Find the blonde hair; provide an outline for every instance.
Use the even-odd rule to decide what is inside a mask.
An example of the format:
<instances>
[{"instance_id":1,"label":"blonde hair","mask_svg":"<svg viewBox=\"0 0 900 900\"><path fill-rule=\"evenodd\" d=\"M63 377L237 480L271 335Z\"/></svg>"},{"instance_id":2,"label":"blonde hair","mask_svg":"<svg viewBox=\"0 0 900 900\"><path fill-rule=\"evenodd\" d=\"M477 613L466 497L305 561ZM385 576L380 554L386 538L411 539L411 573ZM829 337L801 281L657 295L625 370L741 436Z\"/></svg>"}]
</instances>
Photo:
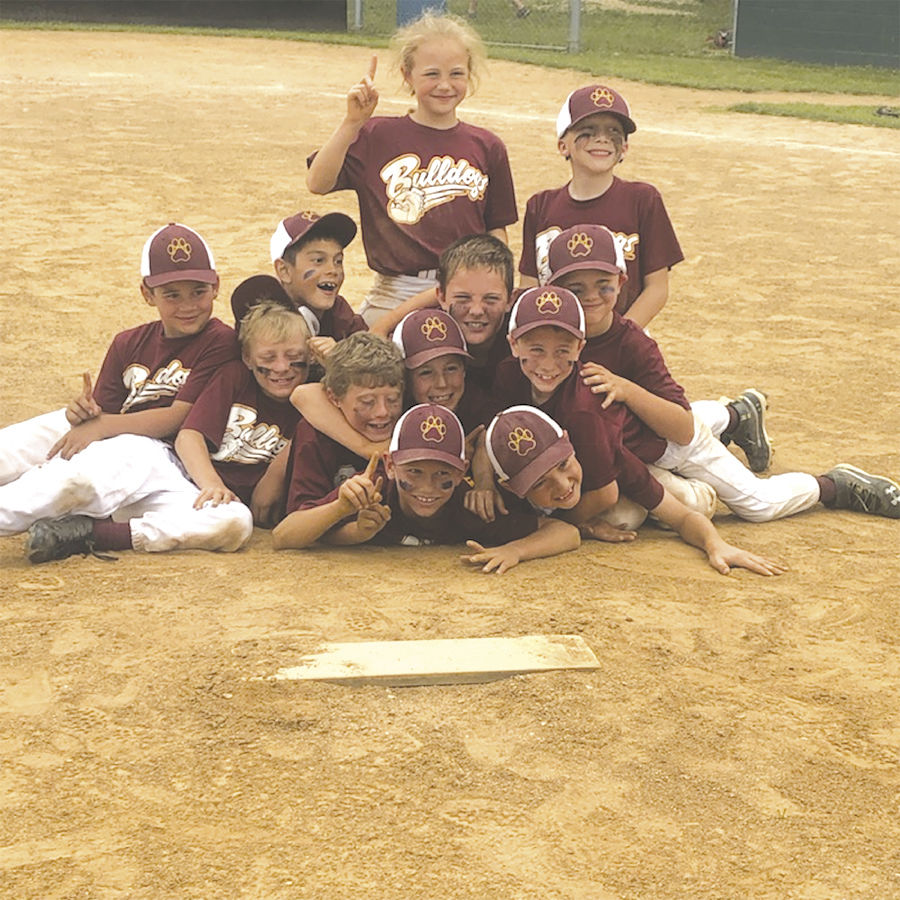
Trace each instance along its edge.
<instances>
[{"instance_id":1,"label":"blonde hair","mask_svg":"<svg viewBox=\"0 0 900 900\"><path fill-rule=\"evenodd\" d=\"M337 343L325 358L325 374L322 380L323 386L340 400L352 386L378 387L385 386L404 389L405 367L401 351L392 341L370 332L356 332Z\"/></svg>"},{"instance_id":2,"label":"blonde hair","mask_svg":"<svg viewBox=\"0 0 900 900\"><path fill-rule=\"evenodd\" d=\"M466 52L468 59L468 77L470 85L470 93L474 93L479 85L486 63L486 53L484 45L479 35L469 24L459 17L451 15L438 15L428 9L421 17L394 33L391 40L391 46L397 57L397 63L405 85L409 88L406 77L412 69L414 54L424 42L435 39L452 39L458 41Z\"/></svg>"},{"instance_id":3,"label":"blonde hair","mask_svg":"<svg viewBox=\"0 0 900 900\"><path fill-rule=\"evenodd\" d=\"M281 343L302 336L304 343L309 340L311 336L309 328L302 315L296 309L291 309L276 301L266 299L253 304L241 320L238 330L238 338L243 352L247 352L251 341L269 341L273 343Z\"/></svg>"}]
</instances>

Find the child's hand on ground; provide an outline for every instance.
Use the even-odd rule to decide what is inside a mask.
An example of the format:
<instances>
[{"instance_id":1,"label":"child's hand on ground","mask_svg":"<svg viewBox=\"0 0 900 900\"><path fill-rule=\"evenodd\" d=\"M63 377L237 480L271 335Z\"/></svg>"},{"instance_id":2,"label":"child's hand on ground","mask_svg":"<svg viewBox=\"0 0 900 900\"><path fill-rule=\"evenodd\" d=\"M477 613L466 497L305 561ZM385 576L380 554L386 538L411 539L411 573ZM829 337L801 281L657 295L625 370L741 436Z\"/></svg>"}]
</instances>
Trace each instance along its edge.
<instances>
[{"instance_id":1,"label":"child's hand on ground","mask_svg":"<svg viewBox=\"0 0 900 900\"><path fill-rule=\"evenodd\" d=\"M377 502L365 508L360 510L357 517L357 528L360 535L364 540L368 540L383 529L391 517L390 507Z\"/></svg>"},{"instance_id":2,"label":"child's hand on ground","mask_svg":"<svg viewBox=\"0 0 900 900\"><path fill-rule=\"evenodd\" d=\"M590 388L592 393L599 394L607 394L600 406L606 410L613 402L627 403L627 390L633 384L629 380L617 375L601 365L591 362L587 362L582 365L580 372L583 382Z\"/></svg>"},{"instance_id":3,"label":"child's hand on ground","mask_svg":"<svg viewBox=\"0 0 900 900\"><path fill-rule=\"evenodd\" d=\"M582 538L614 543L634 541L637 537L637 532L627 529L623 526L615 526L603 520L599 520L582 524L578 526Z\"/></svg>"},{"instance_id":4,"label":"child's hand on ground","mask_svg":"<svg viewBox=\"0 0 900 900\"><path fill-rule=\"evenodd\" d=\"M67 405L65 415L70 425L74 426L100 415L102 410L93 397L91 376L89 372L84 372L82 392Z\"/></svg>"},{"instance_id":5,"label":"child's hand on ground","mask_svg":"<svg viewBox=\"0 0 900 900\"><path fill-rule=\"evenodd\" d=\"M334 338L326 336L318 336L309 339L307 342L307 348L314 362L324 366L326 357L336 345Z\"/></svg>"},{"instance_id":6,"label":"child's hand on ground","mask_svg":"<svg viewBox=\"0 0 900 900\"><path fill-rule=\"evenodd\" d=\"M349 90L347 97L347 120L355 124L361 125L371 117L378 103L379 95L374 83L377 64L377 55L373 55L371 59L367 74Z\"/></svg>"},{"instance_id":7,"label":"child's hand on ground","mask_svg":"<svg viewBox=\"0 0 900 900\"><path fill-rule=\"evenodd\" d=\"M482 564L481 572L489 572L494 571L498 574L502 574L518 564L521 560L520 553L509 545L493 548L486 548L476 541L470 540L465 543L474 553L461 555L460 559L465 562L476 565Z\"/></svg>"},{"instance_id":8,"label":"child's hand on ground","mask_svg":"<svg viewBox=\"0 0 900 900\"><path fill-rule=\"evenodd\" d=\"M788 571L786 566L750 552L728 544L723 541L707 553L710 565L721 574L727 575L732 567L738 567L745 568L763 576L780 575Z\"/></svg>"},{"instance_id":9,"label":"child's hand on ground","mask_svg":"<svg viewBox=\"0 0 900 900\"><path fill-rule=\"evenodd\" d=\"M208 503L212 506L222 505L238 499L236 495L229 489L223 485L215 485L201 490L193 505L194 509L201 509Z\"/></svg>"}]
</instances>

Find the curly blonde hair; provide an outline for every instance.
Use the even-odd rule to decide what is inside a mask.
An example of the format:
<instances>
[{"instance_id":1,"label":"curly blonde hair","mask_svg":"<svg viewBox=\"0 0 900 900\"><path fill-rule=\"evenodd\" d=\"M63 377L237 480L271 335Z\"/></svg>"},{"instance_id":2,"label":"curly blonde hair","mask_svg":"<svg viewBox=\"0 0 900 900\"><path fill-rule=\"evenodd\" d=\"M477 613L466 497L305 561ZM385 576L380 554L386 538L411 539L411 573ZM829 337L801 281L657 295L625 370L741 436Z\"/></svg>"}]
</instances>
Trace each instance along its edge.
<instances>
[{"instance_id":1,"label":"curly blonde hair","mask_svg":"<svg viewBox=\"0 0 900 900\"><path fill-rule=\"evenodd\" d=\"M268 341L274 343L280 343L302 337L304 344L311 336L308 326L302 315L296 309L289 309L277 301L265 298L251 306L238 325L238 337L243 353L248 352L250 343L254 341Z\"/></svg>"},{"instance_id":2,"label":"curly blonde hair","mask_svg":"<svg viewBox=\"0 0 900 900\"><path fill-rule=\"evenodd\" d=\"M485 67L487 57L484 45L479 35L469 24L459 17L451 15L440 15L428 10L421 17L394 33L391 40L391 46L396 56L400 73L409 92L413 93L405 79L412 70L415 53L422 43L434 39L454 39L464 48L468 58L468 75L471 94L476 91Z\"/></svg>"}]
</instances>

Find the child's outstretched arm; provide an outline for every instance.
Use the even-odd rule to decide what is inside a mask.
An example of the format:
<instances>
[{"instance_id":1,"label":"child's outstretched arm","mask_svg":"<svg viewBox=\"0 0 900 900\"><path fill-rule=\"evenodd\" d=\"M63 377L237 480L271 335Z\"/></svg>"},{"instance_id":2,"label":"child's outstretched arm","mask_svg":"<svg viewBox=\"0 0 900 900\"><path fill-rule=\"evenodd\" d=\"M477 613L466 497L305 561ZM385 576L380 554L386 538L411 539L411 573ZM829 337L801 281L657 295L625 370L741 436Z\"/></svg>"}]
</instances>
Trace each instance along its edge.
<instances>
[{"instance_id":1,"label":"child's outstretched arm","mask_svg":"<svg viewBox=\"0 0 900 900\"><path fill-rule=\"evenodd\" d=\"M339 443L362 458L368 458L375 454L381 454L389 449L389 441L375 443L367 439L352 427L340 411L328 400L324 387L319 383L297 386L291 396L291 402L311 426Z\"/></svg>"},{"instance_id":2,"label":"child's outstretched arm","mask_svg":"<svg viewBox=\"0 0 900 900\"><path fill-rule=\"evenodd\" d=\"M226 486L212 464L204 435L198 431L189 428L180 430L175 441L175 450L188 474L201 491L194 503L194 508L199 509L208 502L215 506L227 503L237 499L236 495Z\"/></svg>"},{"instance_id":3,"label":"child's outstretched arm","mask_svg":"<svg viewBox=\"0 0 900 900\"><path fill-rule=\"evenodd\" d=\"M731 545L724 541L710 521L698 513L690 510L666 490L660 504L651 511L658 519L676 530L684 541L704 551L707 555L710 565L717 571L725 575L729 574L731 567L742 567L761 575L767 576L783 574L788 569L781 564Z\"/></svg>"},{"instance_id":4,"label":"child's outstretched arm","mask_svg":"<svg viewBox=\"0 0 900 900\"><path fill-rule=\"evenodd\" d=\"M613 402L622 402L651 429L665 439L680 444L688 444L694 437L694 421L692 411L660 396L596 363L588 362L582 365L580 372L583 381L596 394L605 394L600 406L606 410Z\"/></svg>"},{"instance_id":5,"label":"child's outstretched arm","mask_svg":"<svg viewBox=\"0 0 900 900\"><path fill-rule=\"evenodd\" d=\"M381 501L382 478L372 481L379 457L373 453L364 472L355 475L343 482L335 499L320 506L293 511L274 528L272 536L275 549L299 549L307 547L344 519ZM346 541L353 544L360 541Z\"/></svg>"},{"instance_id":6,"label":"child's outstretched arm","mask_svg":"<svg viewBox=\"0 0 900 900\"><path fill-rule=\"evenodd\" d=\"M342 122L318 152L310 164L307 173L306 181L308 189L315 194L326 194L334 187L344 162L347 151L356 138L363 124L371 117L378 103L378 92L374 85L374 81L377 64L377 55L373 55L366 75L349 90L347 97L347 112Z\"/></svg>"},{"instance_id":7,"label":"child's outstretched arm","mask_svg":"<svg viewBox=\"0 0 900 900\"><path fill-rule=\"evenodd\" d=\"M495 548L486 548L477 542L471 540L466 542L468 547L474 552L460 556L462 561L481 566L481 571L502 574L521 562L526 560L551 556L577 549L580 544L580 536L577 528L563 521L552 518L543 518L539 520L537 530L531 534Z\"/></svg>"}]
</instances>

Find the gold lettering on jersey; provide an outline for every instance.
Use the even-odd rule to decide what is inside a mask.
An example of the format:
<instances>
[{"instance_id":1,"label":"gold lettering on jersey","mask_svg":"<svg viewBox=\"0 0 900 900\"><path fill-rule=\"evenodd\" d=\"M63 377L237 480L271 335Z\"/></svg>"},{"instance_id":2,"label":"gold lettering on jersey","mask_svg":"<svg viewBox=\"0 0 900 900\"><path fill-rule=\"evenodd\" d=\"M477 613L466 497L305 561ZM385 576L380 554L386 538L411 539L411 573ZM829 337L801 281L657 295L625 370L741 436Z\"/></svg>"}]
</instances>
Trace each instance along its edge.
<instances>
[{"instance_id":1,"label":"gold lettering on jersey","mask_svg":"<svg viewBox=\"0 0 900 900\"><path fill-rule=\"evenodd\" d=\"M447 430L446 426L440 416L429 415L420 425L420 430L424 440L432 442L442 442L446 434Z\"/></svg>"},{"instance_id":2,"label":"gold lettering on jersey","mask_svg":"<svg viewBox=\"0 0 900 900\"><path fill-rule=\"evenodd\" d=\"M518 426L508 434L508 445L510 449L518 455L525 456L534 449L537 445L532 431L526 427Z\"/></svg>"},{"instance_id":3,"label":"gold lettering on jersey","mask_svg":"<svg viewBox=\"0 0 900 900\"><path fill-rule=\"evenodd\" d=\"M393 159L381 169L380 176L386 185L387 211L390 218L399 224L409 225L416 224L431 209L465 195L473 202L482 199L489 182L488 176L464 159L457 160L449 156L435 156L422 168L420 158L413 153Z\"/></svg>"},{"instance_id":4,"label":"gold lettering on jersey","mask_svg":"<svg viewBox=\"0 0 900 900\"><path fill-rule=\"evenodd\" d=\"M211 459L221 462L230 462L250 465L270 462L288 442L277 426L257 423L257 410L235 403L231 408L221 444L215 453L211 455Z\"/></svg>"},{"instance_id":5,"label":"gold lettering on jersey","mask_svg":"<svg viewBox=\"0 0 900 900\"><path fill-rule=\"evenodd\" d=\"M445 340L447 335L447 326L441 319L435 316L430 316L423 323L420 330L424 337L430 342L437 342Z\"/></svg>"},{"instance_id":6,"label":"gold lettering on jersey","mask_svg":"<svg viewBox=\"0 0 900 900\"><path fill-rule=\"evenodd\" d=\"M167 247L167 252L170 258L174 262L186 262L190 260L192 255L192 248L189 242L183 237L172 238Z\"/></svg>"},{"instance_id":7,"label":"gold lettering on jersey","mask_svg":"<svg viewBox=\"0 0 900 900\"><path fill-rule=\"evenodd\" d=\"M151 376L148 369L140 364L129 365L123 372L123 383L129 392L119 412L124 413L137 406L153 402L164 397L174 397L187 380L191 370L184 367L180 360L176 359L159 369Z\"/></svg>"}]
</instances>

